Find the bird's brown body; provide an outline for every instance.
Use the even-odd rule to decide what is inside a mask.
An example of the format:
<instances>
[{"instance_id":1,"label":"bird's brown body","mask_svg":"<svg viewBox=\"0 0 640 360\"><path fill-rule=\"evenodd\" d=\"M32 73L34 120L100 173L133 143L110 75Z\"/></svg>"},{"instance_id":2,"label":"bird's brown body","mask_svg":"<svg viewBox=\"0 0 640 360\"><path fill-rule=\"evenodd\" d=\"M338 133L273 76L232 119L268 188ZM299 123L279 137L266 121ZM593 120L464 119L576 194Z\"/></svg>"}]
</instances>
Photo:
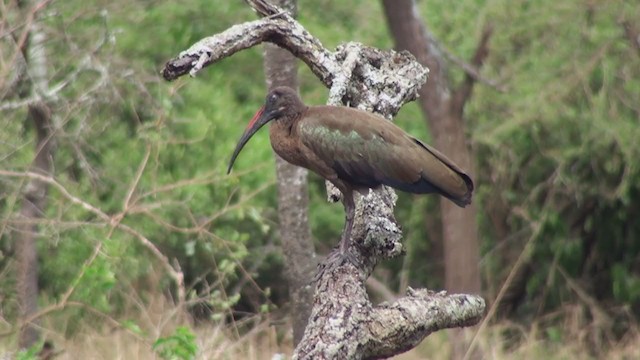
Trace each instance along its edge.
<instances>
[{"instance_id":1,"label":"bird's brown body","mask_svg":"<svg viewBox=\"0 0 640 360\"><path fill-rule=\"evenodd\" d=\"M275 152L288 162L312 170L333 183L342 191L346 186L356 190L376 187L382 184L413 193L438 193L448 198L460 206L464 206L470 203L473 186L470 178L455 164L439 152L407 134L393 123L377 115L351 108L330 106L305 107L289 118L284 117L272 123L270 130L270 141Z\"/></svg>"},{"instance_id":2,"label":"bird's brown body","mask_svg":"<svg viewBox=\"0 0 640 360\"><path fill-rule=\"evenodd\" d=\"M288 162L309 169L330 181L343 193L347 220L342 245L343 250L350 234L354 213L353 191L360 191L385 185L410 193L438 193L462 207L470 204L474 183L465 172L441 153L409 135L396 125L380 116L368 112L346 107L326 106L305 106L294 90L281 86L271 91L266 98L266 103L252 119L234 151L229 167L229 172L240 151L253 134L263 125L273 120L270 130L270 141L275 152Z\"/></svg>"}]
</instances>

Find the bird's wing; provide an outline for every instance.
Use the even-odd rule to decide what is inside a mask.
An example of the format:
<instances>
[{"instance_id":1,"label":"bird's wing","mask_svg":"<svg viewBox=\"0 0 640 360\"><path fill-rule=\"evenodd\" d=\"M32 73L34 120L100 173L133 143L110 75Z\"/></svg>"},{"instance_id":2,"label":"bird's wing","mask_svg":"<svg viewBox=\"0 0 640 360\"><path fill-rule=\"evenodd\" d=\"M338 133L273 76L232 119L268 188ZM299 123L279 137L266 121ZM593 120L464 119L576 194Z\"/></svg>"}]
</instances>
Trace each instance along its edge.
<instances>
[{"instance_id":1,"label":"bird's wing","mask_svg":"<svg viewBox=\"0 0 640 360\"><path fill-rule=\"evenodd\" d=\"M406 191L417 193L437 192L453 200L455 198L464 199L461 203L466 203L473 188L471 180L459 167L441 153L407 134L394 124L379 116L355 109L339 107L310 107L304 119L299 123L299 132L302 143L312 151L316 157L334 170L342 178L355 185L373 187L384 184Z\"/></svg>"},{"instance_id":2,"label":"bird's wing","mask_svg":"<svg viewBox=\"0 0 640 360\"><path fill-rule=\"evenodd\" d=\"M402 155L402 146L409 142L397 134L397 127L387 120L363 111L348 108L327 107L311 107L299 126L300 139L305 146L312 150L315 155L328 166L332 168L343 178L354 184L373 187L385 182L391 175L399 181L411 183L418 181L420 177L419 171L414 171L406 159Z\"/></svg>"}]
</instances>

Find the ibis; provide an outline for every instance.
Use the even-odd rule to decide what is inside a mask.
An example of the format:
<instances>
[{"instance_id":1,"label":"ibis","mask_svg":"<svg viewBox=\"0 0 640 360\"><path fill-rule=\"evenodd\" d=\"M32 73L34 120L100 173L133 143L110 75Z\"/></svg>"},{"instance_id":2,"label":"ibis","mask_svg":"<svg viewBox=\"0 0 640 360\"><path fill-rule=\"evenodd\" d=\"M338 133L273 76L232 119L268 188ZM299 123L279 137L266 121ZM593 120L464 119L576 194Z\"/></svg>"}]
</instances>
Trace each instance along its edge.
<instances>
[{"instance_id":1,"label":"ibis","mask_svg":"<svg viewBox=\"0 0 640 360\"><path fill-rule=\"evenodd\" d=\"M233 152L228 168L229 174L238 155L249 140L261 127L270 122L270 142L275 152L289 163L309 169L334 184L342 193L346 216L345 226L340 243L341 254L347 255L355 211L354 192L366 193L370 189L385 185L406 192L420 194L436 193L462 207L470 204L474 187L472 179L457 165L437 150L408 134L395 124L378 115L354 108L339 106L306 106L295 91L288 87L276 87L267 94L265 102L250 121Z\"/></svg>"}]
</instances>

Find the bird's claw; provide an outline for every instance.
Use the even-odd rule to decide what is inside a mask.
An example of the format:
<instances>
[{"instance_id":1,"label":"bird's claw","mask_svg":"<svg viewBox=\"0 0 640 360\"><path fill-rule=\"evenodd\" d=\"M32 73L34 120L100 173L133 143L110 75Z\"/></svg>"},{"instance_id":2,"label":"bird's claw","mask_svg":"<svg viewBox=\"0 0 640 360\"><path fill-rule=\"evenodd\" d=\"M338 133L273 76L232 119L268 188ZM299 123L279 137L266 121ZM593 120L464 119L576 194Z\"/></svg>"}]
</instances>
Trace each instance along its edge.
<instances>
[{"instance_id":1,"label":"bird's claw","mask_svg":"<svg viewBox=\"0 0 640 360\"><path fill-rule=\"evenodd\" d=\"M344 255L343 253L343 260L348 262L357 267L360 265L361 261L360 257L351 251L347 251Z\"/></svg>"},{"instance_id":2,"label":"bird's claw","mask_svg":"<svg viewBox=\"0 0 640 360\"><path fill-rule=\"evenodd\" d=\"M357 267L360 264L359 257L355 254L350 249L346 249L338 248L332 252L329 256L328 261L337 265L343 265L349 263Z\"/></svg>"},{"instance_id":3,"label":"bird's claw","mask_svg":"<svg viewBox=\"0 0 640 360\"><path fill-rule=\"evenodd\" d=\"M330 270L328 269L337 268L349 264L357 268L361 262L360 257L351 251L347 250L343 250L339 247L336 247L327 257L325 260L318 265L318 271L315 277L316 282L321 278L325 271Z\"/></svg>"}]
</instances>

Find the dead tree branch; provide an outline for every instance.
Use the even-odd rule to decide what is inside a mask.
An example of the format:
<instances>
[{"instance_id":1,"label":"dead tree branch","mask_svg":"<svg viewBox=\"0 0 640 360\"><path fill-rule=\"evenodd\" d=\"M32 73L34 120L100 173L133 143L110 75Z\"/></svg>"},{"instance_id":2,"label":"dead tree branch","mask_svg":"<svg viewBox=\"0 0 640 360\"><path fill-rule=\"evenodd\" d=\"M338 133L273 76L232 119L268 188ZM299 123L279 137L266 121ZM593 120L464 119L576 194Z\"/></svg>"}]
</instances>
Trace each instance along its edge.
<instances>
[{"instance_id":1,"label":"dead tree branch","mask_svg":"<svg viewBox=\"0 0 640 360\"><path fill-rule=\"evenodd\" d=\"M304 336L294 352L294 359L316 358L336 359L384 358L409 350L431 333L440 329L473 325L479 321L485 309L484 301L480 296L436 294L425 290L409 291L406 296L390 304L372 306L365 289L365 281L380 260L400 255L403 251L400 231L393 214L396 196L392 190L385 188L370 193L357 201L356 219L352 233L353 254L359 254L359 267L350 263L326 262L322 265L317 280L313 308ZM203 39L166 64L163 73L165 79L172 80L188 73L193 76L201 69L235 53L264 42L269 42L286 49L307 64L312 71L330 90L328 104L343 104L378 113L391 120L404 103L416 99L418 91L426 80L427 70L408 52L385 51L353 43L341 44L334 53L328 50L287 13L263 0L246 0L264 18L234 26L223 32Z\"/></svg>"},{"instance_id":2,"label":"dead tree branch","mask_svg":"<svg viewBox=\"0 0 640 360\"><path fill-rule=\"evenodd\" d=\"M185 297L184 276L181 270L172 266L168 258L157 248L153 242L136 230L125 224L120 223L124 214L122 213L111 216L93 205L71 194L65 187L52 177L34 172L21 172L5 170L0 170L0 177L20 177L48 184L57 190L68 200L72 203L78 205L87 211L95 215L107 225L112 228L117 228L134 237L156 257L164 268L169 276L173 279L176 284L179 302L183 304Z\"/></svg>"},{"instance_id":3,"label":"dead tree branch","mask_svg":"<svg viewBox=\"0 0 640 360\"><path fill-rule=\"evenodd\" d=\"M631 22L627 21L623 21L621 24L624 30L626 38L627 38L631 46L640 54L640 32Z\"/></svg>"},{"instance_id":4,"label":"dead tree branch","mask_svg":"<svg viewBox=\"0 0 640 360\"><path fill-rule=\"evenodd\" d=\"M465 61L451 52L451 51L444 47L441 47L441 49L446 58L454 64L459 67L465 72L467 76L478 82L490 87L497 91L502 93L507 91L507 86L500 81L495 79L489 78L482 74L481 75L480 68L481 66L472 62L471 64ZM483 41L481 38L481 42ZM481 48L479 47L477 50Z\"/></svg>"},{"instance_id":5,"label":"dead tree branch","mask_svg":"<svg viewBox=\"0 0 640 360\"><path fill-rule=\"evenodd\" d=\"M354 107L367 108L358 104L373 104L371 109L388 117L394 116L403 104L413 100L418 96L416 90L425 82L427 70L413 60L413 56L404 52L384 51L354 43L342 44L334 53L328 50L300 24L288 14L276 7L268 5L269 10L265 10L267 2L251 0L249 4L260 4L253 8L262 16L268 16L275 12L273 16L233 26L221 33L202 39L166 63L162 71L163 77L170 81L186 74L194 76L203 68L230 56L239 51L267 42L273 43L289 51L295 56L307 64L314 74L330 89L332 94L346 93L339 101ZM347 64L353 63L353 54L347 59L348 55L355 52L361 52L358 56L357 73L348 70ZM361 81L348 81L356 75Z\"/></svg>"},{"instance_id":6,"label":"dead tree branch","mask_svg":"<svg viewBox=\"0 0 640 360\"><path fill-rule=\"evenodd\" d=\"M471 96L474 84L479 78L470 72L466 72L465 78L460 86L455 90L452 102L452 106L455 111L459 112L461 117L465 105ZM493 28L487 25L484 29L471 62L474 69L480 69L489 54L489 41L493 32Z\"/></svg>"}]
</instances>

